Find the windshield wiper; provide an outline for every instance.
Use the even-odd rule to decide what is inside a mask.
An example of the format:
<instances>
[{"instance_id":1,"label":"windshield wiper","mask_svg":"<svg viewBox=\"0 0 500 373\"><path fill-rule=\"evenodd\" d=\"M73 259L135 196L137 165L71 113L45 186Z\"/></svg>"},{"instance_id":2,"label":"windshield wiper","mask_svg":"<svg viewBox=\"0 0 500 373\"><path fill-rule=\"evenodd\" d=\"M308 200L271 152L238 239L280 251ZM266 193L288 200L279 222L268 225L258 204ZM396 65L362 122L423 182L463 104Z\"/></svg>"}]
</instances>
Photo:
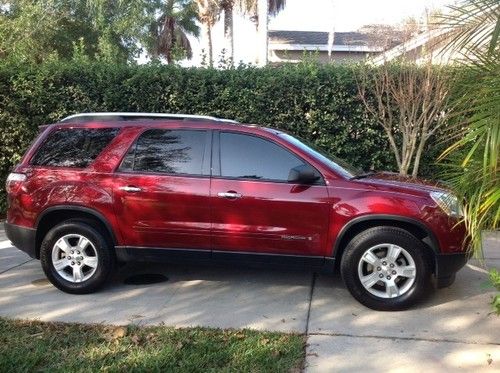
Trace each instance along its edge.
<instances>
[{"instance_id":1,"label":"windshield wiper","mask_svg":"<svg viewBox=\"0 0 500 373\"><path fill-rule=\"evenodd\" d=\"M377 172L371 171L363 173L354 176L349 179L352 180L353 180L365 178L375 174Z\"/></svg>"}]
</instances>

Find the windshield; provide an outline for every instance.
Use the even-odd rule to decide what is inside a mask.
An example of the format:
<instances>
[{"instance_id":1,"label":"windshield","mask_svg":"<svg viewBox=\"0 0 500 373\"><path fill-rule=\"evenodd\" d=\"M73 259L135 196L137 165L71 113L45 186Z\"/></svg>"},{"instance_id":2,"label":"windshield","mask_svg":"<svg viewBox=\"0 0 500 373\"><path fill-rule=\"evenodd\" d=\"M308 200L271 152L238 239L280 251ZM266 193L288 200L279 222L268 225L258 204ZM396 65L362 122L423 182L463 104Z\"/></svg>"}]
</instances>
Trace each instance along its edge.
<instances>
[{"instance_id":1,"label":"windshield","mask_svg":"<svg viewBox=\"0 0 500 373\"><path fill-rule=\"evenodd\" d=\"M279 134L288 141L327 165L333 169L336 172L347 178L351 178L363 174L363 171L351 165L345 161L329 153L329 152L306 140L295 137L285 133Z\"/></svg>"}]
</instances>

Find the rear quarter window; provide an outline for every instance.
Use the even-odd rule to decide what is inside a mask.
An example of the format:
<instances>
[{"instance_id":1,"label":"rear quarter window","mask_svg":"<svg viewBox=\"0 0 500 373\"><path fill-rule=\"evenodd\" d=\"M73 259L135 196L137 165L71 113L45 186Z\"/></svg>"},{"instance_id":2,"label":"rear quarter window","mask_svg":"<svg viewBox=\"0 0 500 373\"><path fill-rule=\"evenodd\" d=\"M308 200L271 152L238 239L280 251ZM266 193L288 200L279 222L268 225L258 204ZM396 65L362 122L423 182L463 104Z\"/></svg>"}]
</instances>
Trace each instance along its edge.
<instances>
[{"instance_id":1,"label":"rear quarter window","mask_svg":"<svg viewBox=\"0 0 500 373\"><path fill-rule=\"evenodd\" d=\"M66 129L59 129L51 132L36 152L31 161L31 164L37 166L50 166L80 168L84 168L90 165L117 134L120 129L114 128L105 128L91 129L85 128L77 129L70 128Z\"/></svg>"}]
</instances>

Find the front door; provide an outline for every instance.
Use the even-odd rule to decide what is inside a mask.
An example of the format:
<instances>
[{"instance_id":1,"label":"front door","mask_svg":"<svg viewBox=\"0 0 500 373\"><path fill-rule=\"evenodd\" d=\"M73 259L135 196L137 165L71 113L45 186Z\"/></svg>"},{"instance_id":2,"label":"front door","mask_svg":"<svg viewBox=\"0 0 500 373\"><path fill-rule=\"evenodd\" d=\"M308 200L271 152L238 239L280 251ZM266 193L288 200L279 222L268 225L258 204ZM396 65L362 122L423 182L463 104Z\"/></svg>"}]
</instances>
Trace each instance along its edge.
<instances>
[{"instance_id":1,"label":"front door","mask_svg":"<svg viewBox=\"0 0 500 373\"><path fill-rule=\"evenodd\" d=\"M148 129L142 133L124 158L115 178L114 192L116 212L125 246L164 248L210 249L210 207L209 203L211 131L199 130L190 130Z\"/></svg>"},{"instance_id":2,"label":"front door","mask_svg":"<svg viewBox=\"0 0 500 373\"><path fill-rule=\"evenodd\" d=\"M211 201L213 221L213 250L218 251L232 251L250 253L322 256L327 240L330 207L326 187L321 179L316 185L303 185L288 183L288 176L291 168L304 164L304 161L280 145L264 138L236 132L221 132L217 140L221 163L216 163L211 188Z\"/></svg>"}]
</instances>

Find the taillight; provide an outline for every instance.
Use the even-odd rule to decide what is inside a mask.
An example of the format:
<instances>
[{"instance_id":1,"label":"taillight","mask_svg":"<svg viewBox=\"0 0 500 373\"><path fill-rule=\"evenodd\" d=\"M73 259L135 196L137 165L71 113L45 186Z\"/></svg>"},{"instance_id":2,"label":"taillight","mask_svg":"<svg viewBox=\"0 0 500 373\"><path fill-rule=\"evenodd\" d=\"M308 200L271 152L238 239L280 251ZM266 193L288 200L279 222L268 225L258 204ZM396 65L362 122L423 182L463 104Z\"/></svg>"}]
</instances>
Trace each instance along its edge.
<instances>
[{"instance_id":1,"label":"taillight","mask_svg":"<svg viewBox=\"0 0 500 373\"><path fill-rule=\"evenodd\" d=\"M18 191L18 190L26 179L27 178L25 174L12 172L8 176L6 182L6 189L7 193L14 193Z\"/></svg>"}]
</instances>

